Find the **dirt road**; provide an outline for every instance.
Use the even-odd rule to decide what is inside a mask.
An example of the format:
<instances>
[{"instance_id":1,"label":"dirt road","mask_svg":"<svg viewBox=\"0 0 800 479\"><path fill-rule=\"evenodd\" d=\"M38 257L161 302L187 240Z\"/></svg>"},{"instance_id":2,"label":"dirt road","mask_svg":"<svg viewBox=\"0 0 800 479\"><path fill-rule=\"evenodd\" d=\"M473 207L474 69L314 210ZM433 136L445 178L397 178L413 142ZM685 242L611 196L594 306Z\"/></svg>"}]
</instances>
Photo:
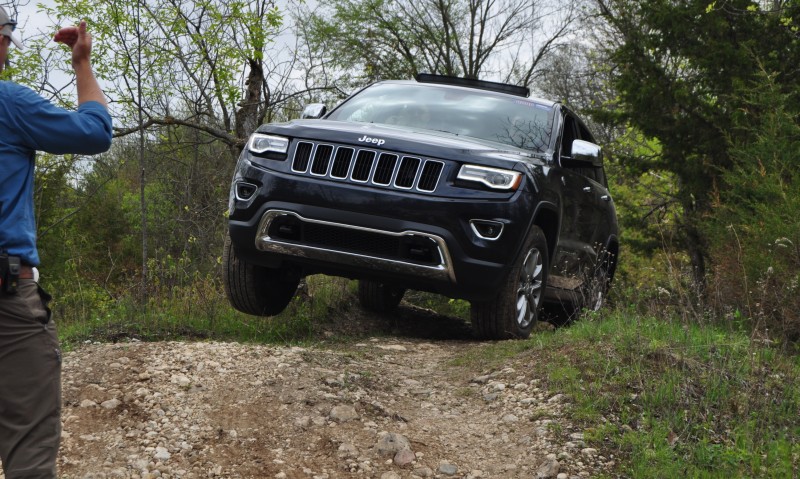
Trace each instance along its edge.
<instances>
[{"instance_id":1,"label":"dirt road","mask_svg":"<svg viewBox=\"0 0 800 479\"><path fill-rule=\"evenodd\" d=\"M420 334L390 334L377 330L352 341L323 342L312 347L278 347L209 342L185 342L88 344L64 355L64 429L59 469L63 478L397 478L480 478L593 477L614 462L584 444L582 432L569 421L568 396L546 389L529 355L479 371L456 360L490 345L470 340L468 327L451 318L432 318L415 310L405 310L397 319ZM434 329L426 328L427 321L445 321Z\"/></svg>"}]
</instances>

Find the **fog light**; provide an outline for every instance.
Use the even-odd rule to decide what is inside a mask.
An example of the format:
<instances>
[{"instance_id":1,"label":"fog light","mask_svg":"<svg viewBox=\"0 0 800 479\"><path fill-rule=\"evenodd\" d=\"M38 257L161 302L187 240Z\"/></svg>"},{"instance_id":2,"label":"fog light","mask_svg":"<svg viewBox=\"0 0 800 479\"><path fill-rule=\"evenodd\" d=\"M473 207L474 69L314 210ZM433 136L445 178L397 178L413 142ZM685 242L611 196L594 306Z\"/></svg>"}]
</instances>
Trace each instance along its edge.
<instances>
[{"instance_id":1,"label":"fog light","mask_svg":"<svg viewBox=\"0 0 800 479\"><path fill-rule=\"evenodd\" d=\"M236 196L238 200L246 201L250 199L254 195L258 188L257 186L252 184L243 182L236 183Z\"/></svg>"},{"instance_id":2,"label":"fog light","mask_svg":"<svg viewBox=\"0 0 800 479\"><path fill-rule=\"evenodd\" d=\"M492 241L496 240L501 236L504 224L496 221L482 220L470 220L470 225L475 235L482 239Z\"/></svg>"}]
</instances>

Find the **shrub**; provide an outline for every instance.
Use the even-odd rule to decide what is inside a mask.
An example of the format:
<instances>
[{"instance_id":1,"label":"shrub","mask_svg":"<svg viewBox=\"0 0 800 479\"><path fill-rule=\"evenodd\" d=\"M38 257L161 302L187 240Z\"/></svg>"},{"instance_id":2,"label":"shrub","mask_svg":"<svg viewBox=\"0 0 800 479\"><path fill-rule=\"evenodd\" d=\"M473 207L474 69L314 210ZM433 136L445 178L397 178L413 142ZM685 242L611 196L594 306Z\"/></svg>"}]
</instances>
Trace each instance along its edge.
<instances>
[{"instance_id":1,"label":"shrub","mask_svg":"<svg viewBox=\"0 0 800 479\"><path fill-rule=\"evenodd\" d=\"M800 205L800 174L797 170L796 160L800 155L800 127L797 114L790 110L788 96L779 92L771 77L765 74L761 82L747 97L747 108L737 113L735 121L739 129L731 138L734 166L722 174L723 182L717 193L714 218L707 222L714 266L711 288L717 307L730 318L745 315L757 331L771 331L774 336L797 342L800 338L800 296L797 289L800 276Z\"/></svg>"}]
</instances>

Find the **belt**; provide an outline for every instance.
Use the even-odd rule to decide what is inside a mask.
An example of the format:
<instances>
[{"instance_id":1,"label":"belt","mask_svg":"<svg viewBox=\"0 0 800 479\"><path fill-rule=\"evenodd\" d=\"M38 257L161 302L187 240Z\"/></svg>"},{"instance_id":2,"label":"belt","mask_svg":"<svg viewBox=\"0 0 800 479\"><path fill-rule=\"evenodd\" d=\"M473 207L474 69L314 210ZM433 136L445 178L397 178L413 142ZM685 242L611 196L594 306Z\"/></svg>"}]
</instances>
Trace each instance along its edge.
<instances>
[{"instance_id":1,"label":"belt","mask_svg":"<svg viewBox=\"0 0 800 479\"><path fill-rule=\"evenodd\" d=\"M33 267L26 265L21 265L19 270L19 274L18 278L21 279L34 279L34 274Z\"/></svg>"}]
</instances>

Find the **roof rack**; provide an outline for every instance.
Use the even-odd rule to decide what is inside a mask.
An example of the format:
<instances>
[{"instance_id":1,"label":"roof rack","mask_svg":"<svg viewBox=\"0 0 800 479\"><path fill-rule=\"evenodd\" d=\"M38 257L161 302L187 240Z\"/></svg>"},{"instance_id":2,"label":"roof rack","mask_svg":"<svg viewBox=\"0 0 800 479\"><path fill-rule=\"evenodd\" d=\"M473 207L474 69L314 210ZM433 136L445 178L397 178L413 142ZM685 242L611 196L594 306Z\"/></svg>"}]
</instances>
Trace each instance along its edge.
<instances>
[{"instance_id":1,"label":"roof rack","mask_svg":"<svg viewBox=\"0 0 800 479\"><path fill-rule=\"evenodd\" d=\"M502 83L479 80L448 76L424 73L420 73L415 76L417 82L424 83L432 83L454 85L506 93L518 96L526 97L530 96L530 92L529 88L520 86Z\"/></svg>"}]
</instances>

